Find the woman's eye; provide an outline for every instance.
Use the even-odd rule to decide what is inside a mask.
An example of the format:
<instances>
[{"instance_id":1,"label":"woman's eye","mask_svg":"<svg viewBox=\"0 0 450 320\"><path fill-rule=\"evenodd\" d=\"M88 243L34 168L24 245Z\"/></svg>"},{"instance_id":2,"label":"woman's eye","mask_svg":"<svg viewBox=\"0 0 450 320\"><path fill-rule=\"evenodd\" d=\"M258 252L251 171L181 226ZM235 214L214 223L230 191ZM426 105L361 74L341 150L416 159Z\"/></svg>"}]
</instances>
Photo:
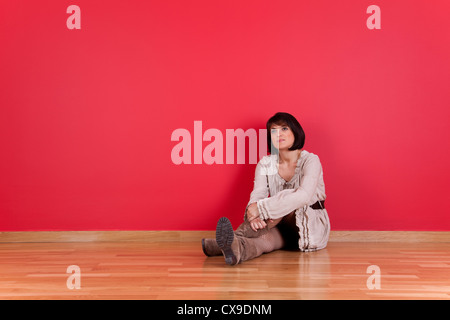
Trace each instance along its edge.
<instances>
[{"instance_id":1,"label":"woman's eye","mask_svg":"<svg viewBox=\"0 0 450 320\"><path fill-rule=\"evenodd\" d=\"M288 129L288 127L283 127L282 129L283 131L287 131Z\"/></svg>"}]
</instances>

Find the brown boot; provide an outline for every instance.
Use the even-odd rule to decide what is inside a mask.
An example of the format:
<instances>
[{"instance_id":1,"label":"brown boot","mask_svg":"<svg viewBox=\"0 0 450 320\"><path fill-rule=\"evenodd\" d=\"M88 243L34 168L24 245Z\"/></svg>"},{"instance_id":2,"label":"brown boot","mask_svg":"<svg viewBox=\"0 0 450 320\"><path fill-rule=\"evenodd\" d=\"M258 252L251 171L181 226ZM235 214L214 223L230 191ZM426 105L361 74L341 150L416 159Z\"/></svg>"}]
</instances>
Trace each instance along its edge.
<instances>
[{"instance_id":1,"label":"brown boot","mask_svg":"<svg viewBox=\"0 0 450 320\"><path fill-rule=\"evenodd\" d=\"M262 255L262 254L271 252L280 249L284 247L284 241L282 236L278 228L274 227L267 232L257 238L253 238L237 237L240 243L240 262L247 261L253 259Z\"/></svg>"},{"instance_id":2,"label":"brown boot","mask_svg":"<svg viewBox=\"0 0 450 320\"><path fill-rule=\"evenodd\" d=\"M240 258L240 245L238 239L235 239L234 233L230 220L222 216L219 220L216 227L216 240L219 247L224 255L226 264L230 265L234 265L238 263Z\"/></svg>"},{"instance_id":3,"label":"brown boot","mask_svg":"<svg viewBox=\"0 0 450 320\"><path fill-rule=\"evenodd\" d=\"M218 245L216 240L214 239L202 239L202 248L205 255L209 257L214 256L218 256L222 255L222 252Z\"/></svg>"},{"instance_id":4,"label":"brown boot","mask_svg":"<svg viewBox=\"0 0 450 320\"><path fill-rule=\"evenodd\" d=\"M260 229L256 231L254 231L251 227L249 222L245 221L236 229L235 234L237 236L249 238L256 238L268 232L269 230L268 228Z\"/></svg>"},{"instance_id":5,"label":"brown boot","mask_svg":"<svg viewBox=\"0 0 450 320\"><path fill-rule=\"evenodd\" d=\"M217 224L216 233L216 240L219 247L222 251L227 265L235 265L241 262L253 259L265 253L280 249L284 246L284 242L280 232L277 228L272 228L262 235L256 238L248 238L235 235L232 228L231 222L226 218L221 218Z\"/></svg>"},{"instance_id":6,"label":"brown boot","mask_svg":"<svg viewBox=\"0 0 450 320\"><path fill-rule=\"evenodd\" d=\"M255 231L251 228L250 222L246 221L245 221L236 229L235 234L235 235L244 237L249 238L257 238L261 236L270 232L270 229L274 228L282 219L280 218L281 219L276 219L272 220L269 222L267 222L267 226L266 228Z\"/></svg>"}]
</instances>

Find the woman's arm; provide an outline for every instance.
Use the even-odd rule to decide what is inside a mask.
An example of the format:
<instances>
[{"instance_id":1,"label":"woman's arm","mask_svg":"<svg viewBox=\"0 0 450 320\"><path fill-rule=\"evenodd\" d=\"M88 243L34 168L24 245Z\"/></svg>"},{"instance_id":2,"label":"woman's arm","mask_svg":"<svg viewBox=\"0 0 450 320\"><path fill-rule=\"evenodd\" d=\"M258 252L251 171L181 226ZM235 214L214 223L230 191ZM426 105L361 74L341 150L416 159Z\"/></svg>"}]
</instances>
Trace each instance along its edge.
<instances>
[{"instance_id":1,"label":"woman's arm","mask_svg":"<svg viewBox=\"0 0 450 320\"><path fill-rule=\"evenodd\" d=\"M308 205L316 190L320 176L322 172L322 167L319 159L317 155L313 155L310 159L307 159L304 165L302 173L302 180L300 186L295 189L287 189L279 192L274 196L267 198L258 200L257 205L261 220L276 219L280 218L301 207Z\"/></svg>"},{"instance_id":2,"label":"woman's arm","mask_svg":"<svg viewBox=\"0 0 450 320\"><path fill-rule=\"evenodd\" d=\"M259 200L267 198L269 195L269 191L267 183L267 178L266 171L261 161L259 161L256 167L255 172L254 185L253 190L250 195L250 199L245 209L245 214L244 216L247 220L247 210L250 205L257 202Z\"/></svg>"}]
</instances>

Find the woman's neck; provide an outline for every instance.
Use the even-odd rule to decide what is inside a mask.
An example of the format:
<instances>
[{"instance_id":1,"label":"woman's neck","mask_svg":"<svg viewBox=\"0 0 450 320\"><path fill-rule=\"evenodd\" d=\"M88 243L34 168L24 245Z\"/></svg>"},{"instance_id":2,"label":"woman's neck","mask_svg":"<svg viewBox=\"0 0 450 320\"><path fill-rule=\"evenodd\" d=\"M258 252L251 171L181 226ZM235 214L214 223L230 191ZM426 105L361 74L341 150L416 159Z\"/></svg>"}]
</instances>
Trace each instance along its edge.
<instances>
[{"instance_id":1,"label":"woman's neck","mask_svg":"<svg viewBox=\"0 0 450 320\"><path fill-rule=\"evenodd\" d=\"M279 153L279 160L280 164L284 164L291 165L296 164L299 158L300 158L301 152L303 150L295 150L291 151L287 150L280 150Z\"/></svg>"}]
</instances>

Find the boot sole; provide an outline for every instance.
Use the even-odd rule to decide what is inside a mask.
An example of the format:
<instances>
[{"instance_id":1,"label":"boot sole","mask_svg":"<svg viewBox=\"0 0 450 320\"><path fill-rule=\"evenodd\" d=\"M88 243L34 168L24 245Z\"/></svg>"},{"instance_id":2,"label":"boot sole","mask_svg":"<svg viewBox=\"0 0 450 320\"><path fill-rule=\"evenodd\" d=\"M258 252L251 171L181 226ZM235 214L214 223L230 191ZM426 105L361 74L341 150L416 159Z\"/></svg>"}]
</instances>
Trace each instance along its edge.
<instances>
[{"instance_id":1,"label":"boot sole","mask_svg":"<svg viewBox=\"0 0 450 320\"><path fill-rule=\"evenodd\" d=\"M234 238L234 232L230 221L227 218L223 217L217 222L216 233L216 240L219 247L222 251L225 257L225 262L229 265L233 265L237 264L237 259L231 248Z\"/></svg>"}]
</instances>

